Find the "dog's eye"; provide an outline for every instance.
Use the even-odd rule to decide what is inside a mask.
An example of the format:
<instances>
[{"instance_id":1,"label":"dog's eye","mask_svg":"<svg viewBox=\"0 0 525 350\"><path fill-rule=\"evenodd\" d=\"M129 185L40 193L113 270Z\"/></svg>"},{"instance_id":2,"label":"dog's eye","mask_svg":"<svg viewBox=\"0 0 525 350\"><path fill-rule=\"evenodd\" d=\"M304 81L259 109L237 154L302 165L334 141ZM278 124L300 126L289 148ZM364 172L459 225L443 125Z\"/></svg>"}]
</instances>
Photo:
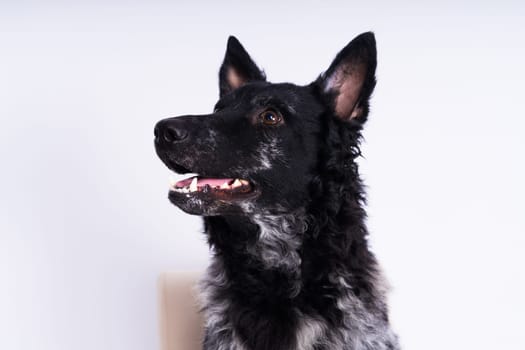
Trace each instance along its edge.
<instances>
[{"instance_id":1,"label":"dog's eye","mask_svg":"<svg viewBox=\"0 0 525 350\"><path fill-rule=\"evenodd\" d=\"M282 118L280 114L273 110L270 109L263 112L259 115L259 117L263 124L268 125L275 125L281 122Z\"/></svg>"}]
</instances>

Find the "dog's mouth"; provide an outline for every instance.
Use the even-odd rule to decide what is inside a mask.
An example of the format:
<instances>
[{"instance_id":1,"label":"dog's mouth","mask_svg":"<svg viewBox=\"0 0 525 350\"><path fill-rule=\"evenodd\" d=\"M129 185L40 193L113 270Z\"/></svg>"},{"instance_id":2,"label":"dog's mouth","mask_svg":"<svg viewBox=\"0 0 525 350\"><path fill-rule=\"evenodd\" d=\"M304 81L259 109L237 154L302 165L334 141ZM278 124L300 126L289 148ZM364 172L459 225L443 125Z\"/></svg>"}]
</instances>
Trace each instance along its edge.
<instances>
[{"instance_id":1,"label":"dog's mouth","mask_svg":"<svg viewBox=\"0 0 525 350\"><path fill-rule=\"evenodd\" d=\"M250 179L231 174L225 175L217 175L197 173L184 166L180 165L168 160L164 162L174 172L180 174L186 174L187 178L183 179L171 180L168 197L172 203L187 213L195 215L204 215L237 214L243 211L245 202L255 200L261 193L258 185Z\"/></svg>"},{"instance_id":2,"label":"dog's mouth","mask_svg":"<svg viewBox=\"0 0 525 350\"><path fill-rule=\"evenodd\" d=\"M209 178L198 176L194 176L177 182L173 181L170 186L170 192L173 192L183 194L204 194L225 199L234 199L234 197L241 197L244 195L248 195L254 192L255 186L248 180L236 178Z\"/></svg>"}]
</instances>

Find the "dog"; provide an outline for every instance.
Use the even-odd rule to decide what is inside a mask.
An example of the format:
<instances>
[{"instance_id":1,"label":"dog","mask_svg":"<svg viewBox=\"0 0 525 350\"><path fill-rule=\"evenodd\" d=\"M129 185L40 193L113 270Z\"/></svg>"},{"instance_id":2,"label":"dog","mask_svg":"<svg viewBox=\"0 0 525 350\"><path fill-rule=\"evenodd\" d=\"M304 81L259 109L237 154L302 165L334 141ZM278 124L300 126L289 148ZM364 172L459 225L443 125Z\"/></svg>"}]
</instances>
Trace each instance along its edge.
<instances>
[{"instance_id":1,"label":"dog","mask_svg":"<svg viewBox=\"0 0 525 350\"><path fill-rule=\"evenodd\" d=\"M192 173L196 175L171 185L168 197L171 202L187 213L203 216L205 233L212 251L212 261L200 285L205 323L203 350L398 350L398 337L390 328L386 299L387 288L375 257L368 247L364 208L365 196L356 161L360 154L361 131L369 113L369 100L376 84L376 44L374 34L368 31L356 37L338 53L328 69L309 85L300 86L289 83L270 83L238 40L232 35L228 40L226 53L219 74L220 97L211 114L184 116L160 120L154 128L156 153L169 169L181 174Z\"/></svg>"}]
</instances>

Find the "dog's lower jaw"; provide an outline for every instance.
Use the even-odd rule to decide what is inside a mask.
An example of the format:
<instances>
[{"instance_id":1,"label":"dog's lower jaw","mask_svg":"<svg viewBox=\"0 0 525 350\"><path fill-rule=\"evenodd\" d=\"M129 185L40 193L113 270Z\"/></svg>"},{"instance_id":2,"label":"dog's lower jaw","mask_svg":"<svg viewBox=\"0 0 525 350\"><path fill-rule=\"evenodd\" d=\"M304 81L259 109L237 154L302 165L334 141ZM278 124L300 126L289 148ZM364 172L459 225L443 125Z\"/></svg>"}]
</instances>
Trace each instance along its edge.
<instances>
[{"instance_id":1,"label":"dog's lower jaw","mask_svg":"<svg viewBox=\"0 0 525 350\"><path fill-rule=\"evenodd\" d=\"M261 349L284 350L351 350L363 349L398 350L397 339L388 326L383 285L379 271L373 258L370 266L360 266L370 277L371 290L356 293L353 283L353 271L331 267L326 269L329 273L313 276L304 269L313 269L325 263L303 246L306 238L310 234L305 210L287 215L255 215L248 217L205 217L206 228L215 254L206 276L201 282L202 304L206 320L206 330L205 349L226 349L249 350ZM263 348L258 341L265 341ZM358 249L367 249L365 244Z\"/></svg>"},{"instance_id":2,"label":"dog's lower jaw","mask_svg":"<svg viewBox=\"0 0 525 350\"><path fill-rule=\"evenodd\" d=\"M221 199L211 196L204 192L192 193L187 193L172 191L169 192L168 197L171 203L190 215L208 216L231 215L242 215L244 206L249 205L250 202L259 195L259 191L257 189L249 193L239 195L237 198L225 198Z\"/></svg>"}]
</instances>

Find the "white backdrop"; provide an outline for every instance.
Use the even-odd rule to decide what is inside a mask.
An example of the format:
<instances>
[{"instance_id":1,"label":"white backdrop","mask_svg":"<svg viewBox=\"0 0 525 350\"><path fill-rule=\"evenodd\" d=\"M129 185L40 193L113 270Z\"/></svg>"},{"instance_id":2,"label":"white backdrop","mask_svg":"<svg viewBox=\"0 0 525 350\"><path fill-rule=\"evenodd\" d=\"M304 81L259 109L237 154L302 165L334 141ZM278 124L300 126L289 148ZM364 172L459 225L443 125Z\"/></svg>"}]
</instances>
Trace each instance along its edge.
<instances>
[{"instance_id":1,"label":"white backdrop","mask_svg":"<svg viewBox=\"0 0 525 350\"><path fill-rule=\"evenodd\" d=\"M153 153L153 126L157 120L169 116L210 112L217 97L217 74L229 33L237 36L273 81L309 82L319 74L346 43L362 31L373 30L377 35L379 57L378 82L363 148L362 172L369 189L369 223L373 246L393 286L391 301L392 321L405 349L524 349L525 303L525 191L523 83L525 79L525 9L519 2L436 2L419 5L394 1L381 3L314 1L244 3L195 1L188 5L158 1L121 3L101 2L35 4L23 1L0 4L0 349L156 350L157 346L156 277L165 270L200 270L207 264L208 253L198 218L185 215L166 201L168 171Z\"/></svg>"}]
</instances>

